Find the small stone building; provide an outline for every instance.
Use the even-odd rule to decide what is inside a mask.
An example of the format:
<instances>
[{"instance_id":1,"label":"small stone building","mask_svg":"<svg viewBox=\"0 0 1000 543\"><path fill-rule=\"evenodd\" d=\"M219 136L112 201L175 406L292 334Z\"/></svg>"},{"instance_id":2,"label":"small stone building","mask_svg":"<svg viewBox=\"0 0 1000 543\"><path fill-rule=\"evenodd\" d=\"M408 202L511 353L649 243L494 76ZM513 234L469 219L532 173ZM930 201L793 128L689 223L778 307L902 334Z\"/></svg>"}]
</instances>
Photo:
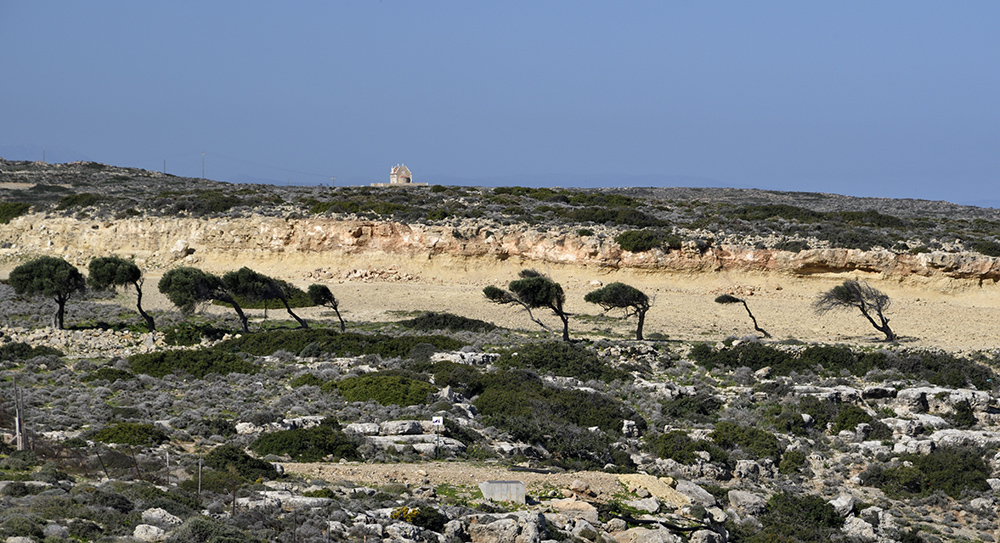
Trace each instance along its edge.
<instances>
[{"instance_id":1,"label":"small stone building","mask_svg":"<svg viewBox=\"0 0 1000 543\"><path fill-rule=\"evenodd\" d=\"M404 165L400 164L393 167L390 172L390 179L389 183L373 183L372 186L384 187L387 186L427 186L427 183L412 183L412 172Z\"/></svg>"}]
</instances>

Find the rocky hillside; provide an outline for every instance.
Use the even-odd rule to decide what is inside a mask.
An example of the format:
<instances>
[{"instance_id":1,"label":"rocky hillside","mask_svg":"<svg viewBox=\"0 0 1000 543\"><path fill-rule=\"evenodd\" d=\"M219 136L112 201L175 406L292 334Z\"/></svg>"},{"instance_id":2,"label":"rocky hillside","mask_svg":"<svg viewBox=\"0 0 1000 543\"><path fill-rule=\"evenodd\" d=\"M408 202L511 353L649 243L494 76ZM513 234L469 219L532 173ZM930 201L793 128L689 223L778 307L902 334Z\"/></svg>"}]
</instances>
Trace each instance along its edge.
<instances>
[{"instance_id":1,"label":"rocky hillside","mask_svg":"<svg viewBox=\"0 0 1000 543\"><path fill-rule=\"evenodd\" d=\"M881 277L884 285L949 281L973 285L967 301L906 299L896 326L920 318L960 328L964 312L984 316L997 276L997 211L948 204L724 189L640 189L592 190L436 187L405 189L238 186L89 163L61 165L0 161L0 249L4 271L36 255L57 255L84 267L93 256L131 256L151 278L182 263L219 271L265 264L288 279L333 282L332 261L393 263L391 271L355 271L334 286L346 297L353 281L394 282L391 320L349 317L345 333L330 310L302 307L311 327L296 330L283 311L251 311L251 333L244 335L228 306L186 314L165 305L151 309L159 331L147 333L129 294L92 292L71 299L70 330L46 329L52 301L20 297L0 282L0 424L8 443L0 448L0 536L9 541L163 541L692 542L950 542L995 541L1000 483L1000 351L992 347L946 352L909 337L890 343L863 338L848 346L785 335L769 340L713 324L678 336L667 319L647 341L628 340L615 316L586 314L574 297L573 343L528 330L453 314L399 311L410 290L441 296L416 273L433 262L502 262L583 270L569 294L594 286L591 270L632 270L640 273L799 278L821 275ZM778 298L786 319L804 320L803 299L775 281L765 299L763 289L719 290L751 297L757 314ZM709 320L716 291L698 291L690 314L664 289L657 310L695 323ZM16 414L20 413L28 450L15 450ZM378 284L347 299L372 304ZM837 337L818 320L814 337Z\"/></svg>"},{"instance_id":2,"label":"rocky hillside","mask_svg":"<svg viewBox=\"0 0 1000 543\"><path fill-rule=\"evenodd\" d=\"M438 187L398 189L358 187L278 187L217 183L90 163L55 165L0 160L0 196L5 210L0 214L0 254L10 262L31 254L55 253L84 263L97 254L114 253L136 258L152 267L169 266L183 257L198 263L204 255L296 262L304 266L327 255L373 253L417 261L442 257L490 259L668 271L711 271L740 270L803 274L861 271L896 277L944 277L988 281L998 280L1000 211L926 201L853 198L830 195L730 189L621 189L587 190Z\"/></svg>"}]
</instances>

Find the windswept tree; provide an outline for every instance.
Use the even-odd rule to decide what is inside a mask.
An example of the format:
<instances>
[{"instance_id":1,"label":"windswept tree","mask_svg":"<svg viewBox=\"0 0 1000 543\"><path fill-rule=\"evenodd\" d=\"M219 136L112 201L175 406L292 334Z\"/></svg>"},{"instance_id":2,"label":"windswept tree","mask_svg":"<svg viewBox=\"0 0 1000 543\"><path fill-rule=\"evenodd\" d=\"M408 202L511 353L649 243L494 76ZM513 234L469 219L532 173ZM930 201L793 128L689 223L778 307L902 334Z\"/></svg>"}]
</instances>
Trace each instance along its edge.
<instances>
[{"instance_id":1,"label":"windswept tree","mask_svg":"<svg viewBox=\"0 0 1000 543\"><path fill-rule=\"evenodd\" d=\"M753 323L754 329L762 334L766 338L771 338L771 335L765 330L760 327L756 319L750 310L745 300L728 294L723 294L714 299L716 303L725 304L741 303L747 312Z\"/></svg>"},{"instance_id":2,"label":"windswept tree","mask_svg":"<svg viewBox=\"0 0 1000 543\"><path fill-rule=\"evenodd\" d=\"M307 323L292 311L288 300L292 289L291 285L286 282L273 278L255 271L247 267L243 267L238 270L229 272L222 276L222 280L229 293L250 301L264 301L277 300L281 301L289 315L294 318L301 328L308 328Z\"/></svg>"},{"instance_id":3,"label":"windswept tree","mask_svg":"<svg viewBox=\"0 0 1000 543\"><path fill-rule=\"evenodd\" d=\"M107 290L117 287L131 285L135 288L137 295L136 306L139 313L144 320L150 333L155 331L154 319L142 308L142 293L143 276L142 272L134 262L115 256L94 258L89 264L87 283L93 290Z\"/></svg>"},{"instance_id":4,"label":"windswept tree","mask_svg":"<svg viewBox=\"0 0 1000 543\"><path fill-rule=\"evenodd\" d=\"M562 339L569 342L569 314L564 311L565 293L560 285L537 270L522 270L519 274L520 278L509 283L508 290L493 286L486 287L483 291L486 298L491 302L503 305L521 305L527 312L530 319L545 329L552 330L532 314L532 309L545 308L549 309L560 318L563 324Z\"/></svg>"},{"instance_id":5,"label":"windswept tree","mask_svg":"<svg viewBox=\"0 0 1000 543\"><path fill-rule=\"evenodd\" d=\"M308 296L314 305L325 306L331 308L335 313L340 323L341 333L346 330L345 322L339 311L339 305L338 301L330 290L326 285L316 284L311 284L308 288Z\"/></svg>"},{"instance_id":6,"label":"windswept tree","mask_svg":"<svg viewBox=\"0 0 1000 543\"><path fill-rule=\"evenodd\" d=\"M821 314L836 309L848 309L857 308L875 329L883 333L886 341L895 341L898 337L889 326L889 318L884 315L892 303L889 296L863 282L848 280L826 292L822 293L813 304L814 309Z\"/></svg>"},{"instance_id":7,"label":"windswept tree","mask_svg":"<svg viewBox=\"0 0 1000 543\"><path fill-rule=\"evenodd\" d=\"M605 311L616 309L624 310L624 319L635 315L638 319L636 331L636 340L643 340L643 328L645 316L651 306L651 301L647 295L634 287L620 282L615 282L585 294L585 301L599 305Z\"/></svg>"},{"instance_id":8,"label":"windswept tree","mask_svg":"<svg viewBox=\"0 0 1000 543\"><path fill-rule=\"evenodd\" d=\"M84 276L78 269L64 259L48 256L43 256L15 267L10 273L8 281L17 295L34 296L45 296L52 297L57 305L57 309L52 318L52 328L64 329L65 305L73 293L85 291L86 283Z\"/></svg>"},{"instance_id":9,"label":"windswept tree","mask_svg":"<svg viewBox=\"0 0 1000 543\"><path fill-rule=\"evenodd\" d=\"M239 318L244 333L249 333L248 318L234 297L227 289L222 279L217 276L193 267L179 267L165 273L158 284L159 291L168 297L170 301L182 311L186 313L192 312L199 303L216 300L231 305Z\"/></svg>"}]
</instances>

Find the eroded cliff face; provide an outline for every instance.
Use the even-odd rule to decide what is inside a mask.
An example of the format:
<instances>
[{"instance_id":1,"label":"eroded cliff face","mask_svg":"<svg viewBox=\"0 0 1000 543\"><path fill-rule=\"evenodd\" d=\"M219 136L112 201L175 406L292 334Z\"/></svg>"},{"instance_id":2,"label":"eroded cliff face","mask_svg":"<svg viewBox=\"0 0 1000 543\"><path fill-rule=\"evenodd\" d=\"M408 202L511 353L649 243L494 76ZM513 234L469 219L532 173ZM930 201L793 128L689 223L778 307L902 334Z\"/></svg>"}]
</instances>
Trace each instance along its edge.
<instances>
[{"instance_id":1,"label":"eroded cliff face","mask_svg":"<svg viewBox=\"0 0 1000 543\"><path fill-rule=\"evenodd\" d=\"M1000 280L1000 260L980 255L937 252L917 255L843 249L814 249L796 253L748 247L735 240L723 240L711 246L689 242L680 250L633 253L622 250L614 240L614 231L597 228L594 235L581 237L571 228L543 230L517 225L503 225L486 221L465 221L457 227L374 221L352 221L321 218L291 219L260 217L230 219L134 218L111 221L80 220L33 215L20 217L0 227L0 253L8 268L26 257L43 254L59 255L83 266L94 256L114 254L135 258L148 268L164 268L188 262L229 269L244 262L268 262L300 267L325 265L337 257L356 256L384 257L415 262L445 258L487 262L513 259L520 264L559 264L669 272L715 272L732 270L802 275L850 272L868 272L899 280L910 278L944 278L983 282Z\"/></svg>"}]
</instances>

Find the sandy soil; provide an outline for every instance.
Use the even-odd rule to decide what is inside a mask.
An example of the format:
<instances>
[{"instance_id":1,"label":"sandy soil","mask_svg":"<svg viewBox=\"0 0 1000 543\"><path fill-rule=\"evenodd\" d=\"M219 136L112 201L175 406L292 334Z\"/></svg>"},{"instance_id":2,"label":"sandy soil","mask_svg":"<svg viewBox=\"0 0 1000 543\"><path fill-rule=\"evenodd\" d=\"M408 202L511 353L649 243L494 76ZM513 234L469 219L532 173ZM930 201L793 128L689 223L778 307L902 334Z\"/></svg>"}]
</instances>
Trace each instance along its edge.
<instances>
[{"instance_id":1,"label":"sandy soil","mask_svg":"<svg viewBox=\"0 0 1000 543\"><path fill-rule=\"evenodd\" d=\"M1000 347L1000 286L957 280L913 278L901 280L860 273L805 276L716 272L696 274L596 269L579 266L535 266L561 283L567 294L566 309L575 315L571 320L572 336L604 336L629 337L634 333L635 319L610 318L597 307L584 301L584 295L602 283L621 281L639 288L655 299L646 321L645 334L659 333L672 340L721 340L731 336L744 337L755 333L743 306L714 304L714 297L728 291L746 299L761 327L769 331L775 340L792 339L808 342L833 342L878 346L882 337L858 312L846 311L817 315L810 306L817 295L847 279L864 279L892 297L893 303L888 313L893 327L905 345L953 350L982 350ZM503 286L532 263L443 259L427 260L390 258L382 255L335 262L255 262L247 264L262 272L291 281L304 288L313 281L304 279L305 274L321 266L338 277L357 269L396 269L411 276L412 280L396 282L341 279L326 282L340 302L347 321L389 321L404 318L408 312L445 311L498 324L505 327L545 333L518 308L492 305L481 296L485 285ZM152 288L159 276L147 277L146 298L150 307L169 307L169 302ZM206 269L232 269L232 262L202 262ZM535 312L555 329L560 321L548 311ZM296 311L305 318L325 318L317 308ZM226 311L215 306L209 311ZM271 311L272 318L283 313Z\"/></svg>"},{"instance_id":2,"label":"sandy soil","mask_svg":"<svg viewBox=\"0 0 1000 543\"><path fill-rule=\"evenodd\" d=\"M617 474L589 471L547 474L524 471L512 471L502 466L479 465L463 462L429 462L416 464L307 463L282 463L286 472L329 481L349 481L357 484L377 486L396 483L414 486L446 484L469 487L473 491L480 482L502 480L516 480L524 482L529 495L537 496L547 494L552 490L569 488L574 481L579 480L587 484L598 500L605 501L623 490Z\"/></svg>"}]
</instances>

